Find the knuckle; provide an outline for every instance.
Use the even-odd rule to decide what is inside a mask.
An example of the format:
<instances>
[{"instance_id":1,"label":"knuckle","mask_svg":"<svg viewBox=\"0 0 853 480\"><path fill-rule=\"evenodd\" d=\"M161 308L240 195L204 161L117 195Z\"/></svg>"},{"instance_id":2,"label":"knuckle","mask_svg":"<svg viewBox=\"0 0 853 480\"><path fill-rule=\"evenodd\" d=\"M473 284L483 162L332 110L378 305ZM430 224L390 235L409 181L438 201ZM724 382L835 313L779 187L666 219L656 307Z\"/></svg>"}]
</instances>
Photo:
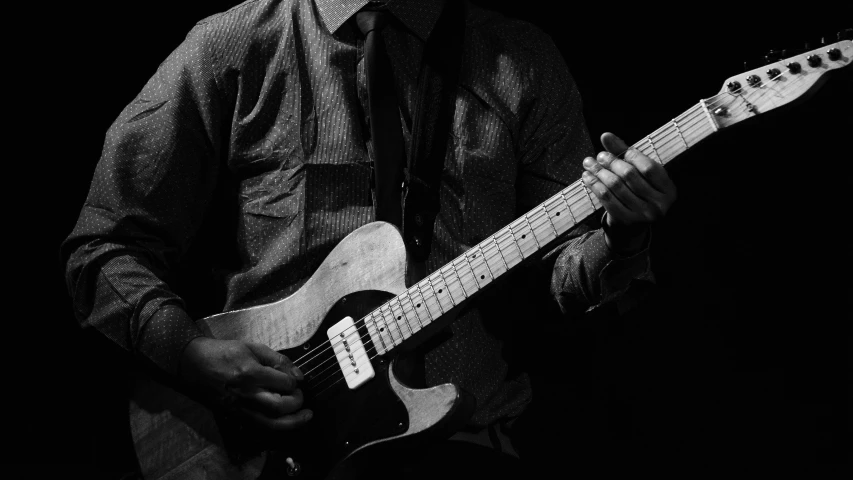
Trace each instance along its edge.
<instances>
[{"instance_id":1,"label":"knuckle","mask_svg":"<svg viewBox=\"0 0 853 480\"><path fill-rule=\"evenodd\" d=\"M247 363L240 363L234 367L232 377L236 380L241 381L246 379L252 376L253 370L252 366Z\"/></svg>"},{"instance_id":2,"label":"knuckle","mask_svg":"<svg viewBox=\"0 0 853 480\"><path fill-rule=\"evenodd\" d=\"M621 162L619 174L629 185L636 184L640 181L640 174L634 166L625 162Z\"/></svg>"},{"instance_id":3,"label":"knuckle","mask_svg":"<svg viewBox=\"0 0 853 480\"><path fill-rule=\"evenodd\" d=\"M637 171L644 176L646 176L650 174L657 164L650 162L646 162L644 163L640 163L636 165Z\"/></svg>"},{"instance_id":4,"label":"knuckle","mask_svg":"<svg viewBox=\"0 0 853 480\"><path fill-rule=\"evenodd\" d=\"M625 158L634 161L638 161L645 162L649 160L649 158L639 150L634 148L629 148L625 154Z\"/></svg>"}]
</instances>

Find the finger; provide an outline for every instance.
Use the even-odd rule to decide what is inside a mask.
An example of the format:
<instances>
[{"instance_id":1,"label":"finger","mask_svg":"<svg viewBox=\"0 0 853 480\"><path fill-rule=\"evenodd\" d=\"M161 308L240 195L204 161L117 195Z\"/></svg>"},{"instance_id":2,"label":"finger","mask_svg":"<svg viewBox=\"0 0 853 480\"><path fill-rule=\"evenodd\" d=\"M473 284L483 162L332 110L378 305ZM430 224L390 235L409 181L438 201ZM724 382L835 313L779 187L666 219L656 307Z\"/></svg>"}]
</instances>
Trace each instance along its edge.
<instances>
[{"instance_id":1,"label":"finger","mask_svg":"<svg viewBox=\"0 0 853 480\"><path fill-rule=\"evenodd\" d=\"M626 219L634 219L638 216L633 212L627 209L617 197L610 192L606 185L599 180L597 176L588 171L584 171L582 175L582 180L587 187L601 202L608 213L615 218Z\"/></svg>"},{"instance_id":2,"label":"finger","mask_svg":"<svg viewBox=\"0 0 853 480\"><path fill-rule=\"evenodd\" d=\"M634 166L653 188L664 195L668 195L675 190L675 186L663 166L648 157L637 150L631 149L624 154L624 161Z\"/></svg>"},{"instance_id":3,"label":"finger","mask_svg":"<svg viewBox=\"0 0 853 480\"><path fill-rule=\"evenodd\" d=\"M258 343L246 343L261 365L267 366L282 372L290 374L302 381L303 375L300 369L295 365L291 361L288 357L272 349L265 345Z\"/></svg>"},{"instance_id":4,"label":"finger","mask_svg":"<svg viewBox=\"0 0 853 480\"><path fill-rule=\"evenodd\" d=\"M306 424L313 416L313 412L307 409L291 414L275 417L270 417L258 412L247 409L243 409L239 412L255 424L266 429L274 431L284 431L296 429Z\"/></svg>"},{"instance_id":5,"label":"finger","mask_svg":"<svg viewBox=\"0 0 853 480\"><path fill-rule=\"evenodd\" d=\"M625 142L614 134L610 132L605 132L600 138L602 144L607 151L614 155L621 157L629 148Z\"/></svg>"},{"instance_id":6,"label":"finger","mask_svg":"<svg viewBox=\"0 0 853 480\"><path fill-rule=\"evenodd\" d=\"M247 386L253 391L255 387L261 387L268 390L279 393L292 393L297 389L298 379L293 375L275 369L271 367L263 366L259 366L252 370L249 375L250 380Z\"/></svg>"},{"instance_id":7,"label":"finger","mask_svg":"<svg viewBox=\"0 0 853 480\"><path fill-rule=\"evenodd\" d=\"M301 389L295 389L291 394L285 395L259 388L250 394L239 399L239 403L241 407L260 413L273 418L296 412L302 407L304 399Z\"/></svg>"},{"instance_id":8,"label":"finger","mask_svg":"<svg viewBox=\"0 0 853 480\"><path fill-rule=\"evenodd\" d=\"M628 187L632 192L648 206L653 206L656 210L660 210L660 206L665 203L665 194L657 190L647 181L633 164L614 157L609 165L610 171L617 175Z\"/></svg>"},{"instance_id":9,"label":"finger","mask_svg":"<svg viewBox=\"0 0 853 480\"><path fill-rule=\"evenodd\" d=\"M605 196L612 195L616 197L627 210L639 213L645 208L645 202L637 197L623 181L620 177L605 167L611 163L614 158L611 154L602 152L598 158L604 157L608 159L603 162L597 162L598 166L592 164L589 158L584 161L584 165L588 171L596 176L601 184L606 187L606 191L601 189L601 187L595 187L603 192ZM603 203L606 198L602 198Z\"/></svg>"}]
</instances>

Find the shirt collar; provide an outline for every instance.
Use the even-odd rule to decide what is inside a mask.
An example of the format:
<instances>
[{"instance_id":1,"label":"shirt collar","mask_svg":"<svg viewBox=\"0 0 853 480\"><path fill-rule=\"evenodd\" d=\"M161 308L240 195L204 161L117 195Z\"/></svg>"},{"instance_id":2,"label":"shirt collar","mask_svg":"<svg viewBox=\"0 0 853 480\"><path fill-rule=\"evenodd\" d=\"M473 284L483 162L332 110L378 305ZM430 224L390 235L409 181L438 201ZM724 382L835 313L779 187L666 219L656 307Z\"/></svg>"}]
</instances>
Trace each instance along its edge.
<instances>
[{"instance_id":1,"label":"shirt collar","mask_svg":"<svg viewBox=\"0 0 853 480\"><path fill-rule=\"evenodd\" d=\"M445 0L389 0L386 5L388 10L409 29L417 35L423 41L427 40L442 10ZM359 10L370 2L367 0L315 0L321 19L330 32L334 33L351 17Z\"/></svg>"}]
</instances>

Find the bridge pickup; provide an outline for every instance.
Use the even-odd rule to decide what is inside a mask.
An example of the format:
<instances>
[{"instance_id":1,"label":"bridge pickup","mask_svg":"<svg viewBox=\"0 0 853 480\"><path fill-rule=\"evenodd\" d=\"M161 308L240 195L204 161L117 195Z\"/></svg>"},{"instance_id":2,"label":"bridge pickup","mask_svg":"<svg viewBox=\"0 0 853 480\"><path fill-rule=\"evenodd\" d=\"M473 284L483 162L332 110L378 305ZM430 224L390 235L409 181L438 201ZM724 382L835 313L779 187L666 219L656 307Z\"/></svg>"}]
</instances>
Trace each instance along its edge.
<instances>
[{"instance_id":1,"label":"bridge pickup","mask_svg":"<svg viewBox=\"0 0 853 480\"><path fill-rule=\"evenodd\" d=\"M347 316L327 330L327 334L349 389L354 389L374 377L375 373L352 317Z\"/></svg>"}]
</instances>

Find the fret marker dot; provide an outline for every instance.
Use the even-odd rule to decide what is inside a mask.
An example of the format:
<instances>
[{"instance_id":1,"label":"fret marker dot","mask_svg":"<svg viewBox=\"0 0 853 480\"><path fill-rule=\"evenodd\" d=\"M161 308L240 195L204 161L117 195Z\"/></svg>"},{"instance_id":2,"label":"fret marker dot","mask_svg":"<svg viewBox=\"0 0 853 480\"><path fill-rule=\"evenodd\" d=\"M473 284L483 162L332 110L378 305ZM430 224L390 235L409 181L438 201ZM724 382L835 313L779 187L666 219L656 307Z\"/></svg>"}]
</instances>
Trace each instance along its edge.
<instances>
[{"instance_id":1,"label":"fret marker dot","mask_svg":"<svg viewBox=\"0 0 853 480\"><path fill-rule=\"evenodd\" d=\"M438 292L438 293L442 293L443 289L439 289Z\"/></svg>"},{"instance_id":2,"label":"fret marker dot","mask_svg":"<svg viewBox=\"0 0 853 480\"><path fill-rule=\"evenodd\" d=\"M484 275L481 275L481 279L484 279Z\"/></svg>"},{"instance_id":3,"label":"fret marker dot","mask_svg":"<svg viewBox=\"0 0 853 480\"><path fill-rule=\"evenodd\" d=\"M421 305L419 302L416 307L419 308L421 307Z\"/></svg>"},{"instance_id":4,"label":"fret marker dot","mask_svg":"<svg viewBox=\"0 0 853 480\"><path fill-rule=\"evenodd\" d=\"M556 213L556 216L560 216L560 212L558 210Z\"/></svg>"},{"instance_id":5,"label":"fret marker dot","mask_svg":"<svg viewBox=\"0 0 853 480\"><path fill-rule=\"evenodd\" d=\"M402 317L401 316L397 316L397 320L401 320Z\"/></svg>"},{"instance_id":6,"label":"fret marker dot","mask_svg":"<svg viewBox=\"0 0 853 480\"><path fill-rule=\"evenodd\" d=\"M522 239L525 239L526 238L526 234L524 235L522 235Z\"/></svg>"},{"instance_id":7,"label":"fret marker dot","mask_svg":"<svg viewBox=\"0 0 853 480\"><path fill-rule=\"evenodd\" d=\"M383 327L378 330L381 332L383 332L384 331L384 327Z\"/></svg>"}]
</instances>

